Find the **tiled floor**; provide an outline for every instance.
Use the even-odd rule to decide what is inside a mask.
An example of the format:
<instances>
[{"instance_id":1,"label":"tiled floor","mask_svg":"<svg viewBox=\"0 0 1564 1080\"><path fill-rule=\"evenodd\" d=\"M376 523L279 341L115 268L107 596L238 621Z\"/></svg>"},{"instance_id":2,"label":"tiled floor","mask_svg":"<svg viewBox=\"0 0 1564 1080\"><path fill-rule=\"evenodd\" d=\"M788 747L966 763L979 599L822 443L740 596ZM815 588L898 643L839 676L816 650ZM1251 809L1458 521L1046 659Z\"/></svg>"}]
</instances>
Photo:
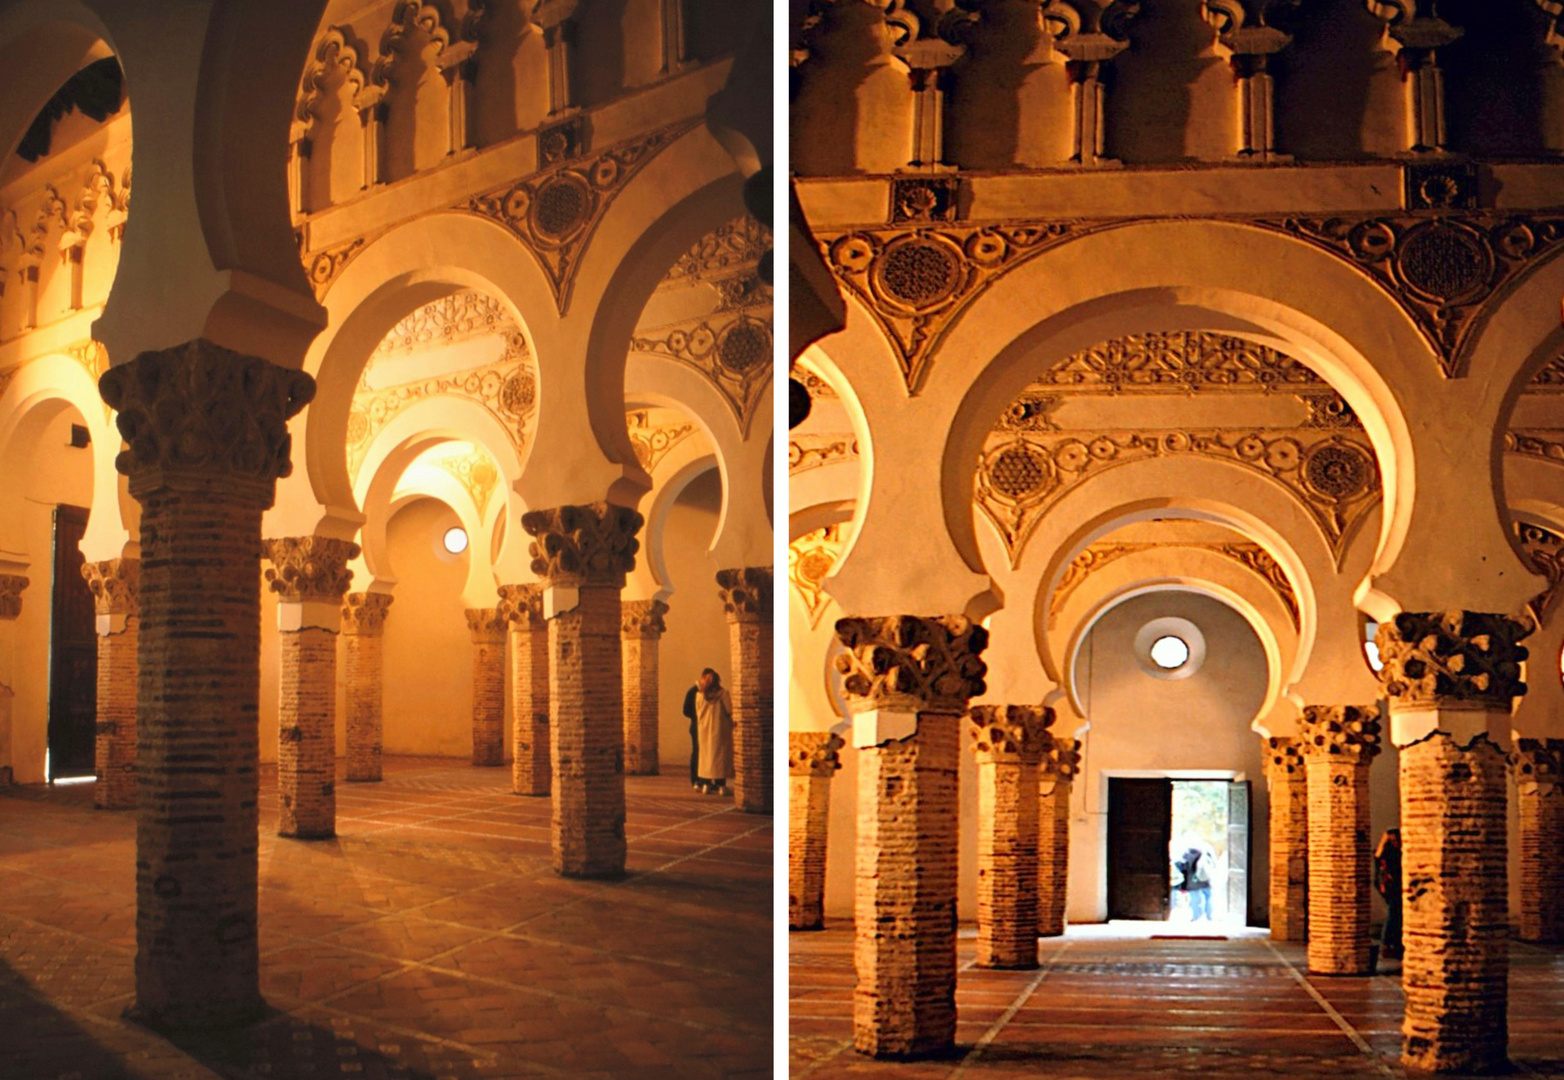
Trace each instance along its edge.
<instances>
[{"instance_id":1,"label":"tiled floor","mask_svg":"<svg viewBox=\"0 0 1564 1080\"><path fill-rule=\"evenodd\" d=\"M274 1013L248 1030L219 1037L178 1037L178 1046L119 1017L132 998L134 942L134 814L92 811L90 786L0 790L0 1078L95 1080L99 1078L556 1077L646 1080L769 1076L772 1062L772 818L733 811L731 799L702 798L678 776L628 778L629 878L616 884L565 880L549 869L549 800L510 795L508 769L480 769L443 759L389 758L383 784L338 784L338 838L305 842L277 839L274 773L262 773L260 933L262 989Z\"/></svg>"},{"instance_id":2,"label":"tiled floor","mask_svg":"<svg viewBox=\"0 0 1564 1080\"><path fill-rule=\"evenodd\" d=\"M1262 933L1228 940L1157 940L1100 927L1073 928L1065 937L1041 942L1042 969L1014 973L974 968L974 939L969 931L958 940L958 1050L941 1061L910 1063L876 1062L851 1050L852 937L850 925L821 932L791 934L790 1053L793 1080L850 1077L905 1080L1026 1077L1035 1080L1122 1080L1192 1076L1208 1080L1260 1080L1275 1077L1332 1077L1341 1080L1398 1080L1402 1000L1396 971L1365 978L1307 978L1302 946L1272 945ZM1509 1046L1518 1077L1564 1077L1564 950L1512 945Z\"/></svg>"}]
</instances>

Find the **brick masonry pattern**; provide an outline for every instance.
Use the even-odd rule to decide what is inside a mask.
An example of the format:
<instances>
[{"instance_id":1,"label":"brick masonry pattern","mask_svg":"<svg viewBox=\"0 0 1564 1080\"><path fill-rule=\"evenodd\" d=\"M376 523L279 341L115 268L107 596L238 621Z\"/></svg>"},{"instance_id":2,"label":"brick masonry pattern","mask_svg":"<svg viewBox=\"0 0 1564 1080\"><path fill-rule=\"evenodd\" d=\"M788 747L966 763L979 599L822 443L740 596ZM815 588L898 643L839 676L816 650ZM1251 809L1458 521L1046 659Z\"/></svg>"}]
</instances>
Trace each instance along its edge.
<instances>
[{"instance_id":1,"label":"brick masonry pattern","mask_svg":"<svg viewBox=\"0 0 1564 1080\"><path fill-rule=\"evenodd\" d=\"M840 737L830 732L789 731L789 930L816 930L824 927L823 912L831 779L840 767L839 751L844 744Z\"/></svg>"}]
</instances>

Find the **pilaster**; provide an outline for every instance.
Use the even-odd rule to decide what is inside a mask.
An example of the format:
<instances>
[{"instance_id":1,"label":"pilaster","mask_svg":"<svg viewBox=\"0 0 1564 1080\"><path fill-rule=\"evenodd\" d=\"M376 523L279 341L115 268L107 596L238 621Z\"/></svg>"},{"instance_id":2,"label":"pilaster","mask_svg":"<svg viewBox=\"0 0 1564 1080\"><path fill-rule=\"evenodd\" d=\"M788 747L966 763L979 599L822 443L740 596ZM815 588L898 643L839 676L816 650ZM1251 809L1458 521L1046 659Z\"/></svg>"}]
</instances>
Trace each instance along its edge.
<instances>
[{"instance_id":1,"label":"pilaster","mask_svg":"<svg viewBox=\"0 0 1564 1080\"><path fill-rule=\"evenodd\" d=\"M769 566L722 570L716 576L729 626L734 732L734 795L736 808L749 813L770 814L773 807L772 769L773 741L773 571Z\"/></svg>"},{"instance_id":2,"label":"pilaster","mask_svg":"<svg viewBox=\"0 0 1564 1080\"><path fill-rule=\"evenodd\" d=\"M343 635L347 715L345 722L347 766L346 779L350 782L376 782L382 780L383 726L383 636L384 622L393 601L391 593L347 593L341 611L341 631Z\"/></svg>"},{"instance_id":3,"label":"pilaster","mask_svg":"<svg viewBox=\"0 0 1564 1080\"><path fill-rule=\"evenodd\" d=\"M659 771L659 641L666 628L664 619L669 607L662 600L621 601L622 672L624 700L624 724L625 772L630 775L657 775Z\"/></svg>"},{"instance_id":4,"label":"pilaster","mask_svg":"<svg viewBox=\"0 0 1564 1080\"><path fill-rule=\"evenodd\" d=\"M841 766L839 751L846 743L833 732L789 731L789 929L797 931L822 929L831 779Z\"/></svg>"}]
</instances>

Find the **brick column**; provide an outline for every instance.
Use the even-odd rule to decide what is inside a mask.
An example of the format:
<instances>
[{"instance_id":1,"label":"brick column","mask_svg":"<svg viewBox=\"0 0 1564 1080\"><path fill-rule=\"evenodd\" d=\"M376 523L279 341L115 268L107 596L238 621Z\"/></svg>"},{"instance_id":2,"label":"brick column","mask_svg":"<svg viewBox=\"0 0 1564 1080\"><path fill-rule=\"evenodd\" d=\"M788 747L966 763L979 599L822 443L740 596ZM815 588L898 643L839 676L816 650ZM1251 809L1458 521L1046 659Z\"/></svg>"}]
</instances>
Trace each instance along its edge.
<instances>
[{"instance_id":1,"label":"brick column","mask_svg":"<svg viewBox=\"0 0 1564 1080\"><path fill-rule=\"evenodd\" d=\"M512 777L514 794L545 797L550 794L549 673L549 648L548 629L542 613L542 586L534 584L500 586L498 610L509 624L508 651L511 674Z\"/></svg>"},{"instance_id":2,"label":"brick column","mask_svg":"<svg viewBox=\"0 0 1564 1080\"><path fill-rule=\"evenodd\" d=\"M1038 763L1054 714L1050 708L1013 706L973 706L968 730L978 766L978 822L977 965L992 968L1037 968Z\"/></svg>"},{"instance_id":3,"label":"brick column","mask_svg":"<svg viewBox=\"0 0 1564 1080\"><path fill-rule=\"evenodd\" d=\"M823 900L826 864L830 782L840 765L839 750L846 744L833 732L789 731L789 930L823 930Z\"/></svg>"},{"instance_id":4,"label":"brick column","mask_svg":"<svg viewBox=\"0 0 1564 1080\"><path fill-rule=\"evenodd\" d=\"M1307 831L1309 888L1307 965L1311 973L1329 975L1360 975L1370 971L1370 931L1373 841L1370 835L1369 766L1379 751L1380 731L1377 707L1305 706L1298 739L1305 764L1307 791Z\"/></svg>"},{"instance_id":5,"label":"brick column","mask_svg":"<svg viewBox=\"0 0 1564 1080\"><path fill-rule=\"evenodd\" d=\"M94 805L100 809L124 809L136 806L136 716L138 689L138 600L140 561L132 557L83 564L82 573L94 596L97 627L97 685Z\"/></svg>"},{"instance_id":6,"label":"brick column","mask_svg":"<svg viewBox=\"0 0 1564 1080\"><path fill-rule=\"evenodd\" d=\"M854 1044L860 1052L878 1057L920 1057L949 1051L955 1035L955 946L959 760L962 717L970 697L984 693L986 630L961 617L890 616L839 619L835 632L847 650L836 658L854 723L854 745L860 749L855 897Z\"/></svg>"},{"instance_id":7,"label":"brick column","mask_svg":"<svg viewBox=\"0 0 1564 1080\"><path fill-rule=\"evenodd\" d=\"M384 620L393 601L391 593L347 593L341 611L341 631L343 635L347 716L345 720L347 766L346 779L350 782L374 782L382 780L383 722L383 636Z\"/></svg>"},{"instance_id":8,"label":"brick column","mask_svg":"<svg viewBox=\"0 0 1564 1080\"><path fill-rule=\"evenodd\" d=\"M261 516L273 501L276 480L290 471L287 420L311 400L315 384L307 375L198 340L162 352L146 352L104 374L99 388L129 446L115 462L141 506L141 620L139 641L136 1016L163 1027L231 1025L258 1015L263 1006L257 981L257 798Z\"/></svg>"},{"instance_id":9,"label":"brick column","mask_svg":"<svg viewBox=\"0 0 1564 1080\"><path fill-rule=\"evenodd\" d=\"M735 807L748 813L771 814L773 807L773 719L772 652L773 570L769 567L749 567L719 571L717 579L729 625L734 733L734 785Z\"/></svg>"},{"instance_id":10,"label":"brick column","mask_svg":"<svg viewBox=\"0 0 1564 1080\"><path fill-rule=\"evenodd\" d=\"M1269 919L1271 940L1298 942L1308 940L1309 789L1303 755L1297 739L1288 738L1267 738L1263 754L1263 766L1269 794Z\"/></svg>"},{"instance_id":11,"label":"brick column","mask_svg":"<svg viewBox=\"0 0 1564 1080\"><path fill-rule=\"evenodd\" d=\"M1073 778L1079 770L1080 741L1070 738L1062 739L1047 733L1043 743L1038 769L1039 831L1037 886L1037 935L1042 936L1060 936L1065 930L1068 893L1070 802Z\"/></svg>"},{"instance_id":12,"label":"brick column","mask_svg":"<svg viewBox=\"0 0 1564 1080\"><path fill-rule=\"evenodd\" d=\"M1507 755L1513 699L1526 691L1518 675L1528 649L1518 644L1528 627L1506 616L1464 611L1403 613L1379 627L1380 679L1390 703L1393 738L1399 749L1405 952L1402 981L1406 1001L1402 1063L1411 1068L1440 1072L1492 1072L1507 1069L1508 904L1506 854Z\"/></svg>"},{"instance_id":13,"label":"brick column","mask_svg":"<svg viewBox=\"0 0 1564 1080\"><path fill-rule=\"evenodd\" d=\"M1519 938L1526 941L1554 944L1564 941L1564 786L1564 739L1518 739L1511 760L1518 801L1519 839L1520 908L1518 915Z\"/></svg>"},{"instance_id":14,"label":"brick column","mask_svg":"<svg viewBox=\"0 0 1564 1080\"><path fill-rule=\"evenodd\" d=\"M658 642L666 627L663 618L669 607L660 600L622 601L621 643L624 711L625 772L630 775L657 775L659 771L659 687Z\"/></svg>"},{"instance_id":15,"label":"brick column","mask_svg":"<svg viewBox=\"0 0 1564 1080\"><path fill-rule=\"evenodd\" d=\"M10 755L13 687L12 662L14 622L19 616L22 608L21 594L29 584L29 578L18 574L0 574L0 786L12 783L13 773Z\"/></svg>"},{"instance_id":16,"label":"brick column","mask_svg":"<svg viewBox=\"0 0 1564 1080\"><path fill-rule=\"evenodd\" d=\"M477 766L502 766L504 762L504 661L509 619L496 608L465 609L466 620L474 646L472 705L472 765Z\"/></svg>"},{"instance_id":17,"label":"brick column","mask_svg":"<svg viewBox=\"0 0 1564 1080\"><path fill-rule=\"evenodd\" d=\"M555 870L564 875L578 877L620 877L625 865L625 809L620 592L640 545L634 536L644 523L640 513L604 502L527 512L521 524L531 536L532 569L543 581L543 610L549 625L549 689L551 756L554 771L552 833Z\"/></svg>"},{"instance_id":18,"label":"brick column","mask_svg":"<svg viewBox=\"0 0 1564 1080\"><path fill-rule=\"evenodd\" d=\"M360 554L357 543L314 535L265 541L264 556L273 564L263 575L271 590L279 595L279 754L278 758L279 836L301 839L321 839L335 836L335 806L336 652L343 600L353 576L345 564Z\"/></svg>"}]
</instances>

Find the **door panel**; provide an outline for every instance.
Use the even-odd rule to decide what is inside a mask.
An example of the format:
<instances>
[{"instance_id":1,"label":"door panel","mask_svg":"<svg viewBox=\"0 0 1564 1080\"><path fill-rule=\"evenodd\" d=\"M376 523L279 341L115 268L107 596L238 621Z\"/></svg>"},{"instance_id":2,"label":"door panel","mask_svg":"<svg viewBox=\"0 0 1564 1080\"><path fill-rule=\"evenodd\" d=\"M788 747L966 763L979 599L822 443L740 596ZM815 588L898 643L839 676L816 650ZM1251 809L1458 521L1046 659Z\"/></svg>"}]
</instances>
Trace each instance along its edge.
<instances>
[{"instance_id":1,"label":"door panel","mask_svg":"<svg viewBox=\"0 0 1564 1080\"><path fill-rule=\"evenodd\" d=\"M1165 779L1109 778L1108 861L1108 918L1163 920L1168 916L1170 861L1169 852L1172 824L1172 782Z\"/></svg>"},{"instance_id":2,"label":"door panel","mask_svg":"<svg viewBox=\"0 0 1564 1080\"><path fill-rule=\"evenodd\" d=\"M1229 919L1240 925L1247 925L1249 866L1249 844L1251 805L1249 781L1231 781L1228 786L1227 836L1228 864L1227 898Z\"/></svg>"},{"instance_id":3,"label":"door panel","mask_svg":"<svg viewBox=\"0 0 1564 1080\"><path fill-rule=\"evenodd\" d=\"M97 644L93 598L81 572L85 560L78 547L86 527L88 511L84 508L61 505L54 512L54 554L51 621L50 688L48 736L50 779L94 775L95 761Z\"/></svg>"}]
</instances>

